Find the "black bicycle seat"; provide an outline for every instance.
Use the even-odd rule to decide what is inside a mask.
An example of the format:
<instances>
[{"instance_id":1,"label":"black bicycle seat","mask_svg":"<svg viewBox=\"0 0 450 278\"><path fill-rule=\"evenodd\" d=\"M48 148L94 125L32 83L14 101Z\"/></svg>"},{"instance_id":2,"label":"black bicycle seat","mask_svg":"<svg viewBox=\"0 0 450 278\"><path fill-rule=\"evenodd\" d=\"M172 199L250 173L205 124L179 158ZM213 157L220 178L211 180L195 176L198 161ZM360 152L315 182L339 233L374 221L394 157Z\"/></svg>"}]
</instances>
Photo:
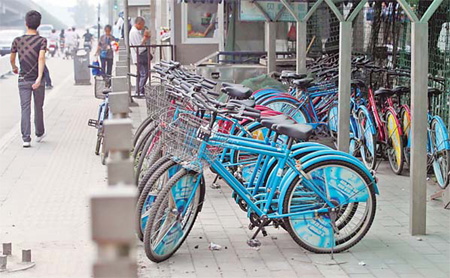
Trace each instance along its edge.
<instances>
[{"instance_id":1,"label":"black bicycle seat","mask_svg":"<svg viewBox=\"0 0 450 278\"><path fill-rule=\"evenodd\" d=\"M428 89L428 95L429 97L434 96L436 96L442 94L442 91L436 88L430 87Z\"/></svg>"},{"instance_id":2,"label":"black bicycle seat","mask_svg":"<svg viewBox=\"0 0 450 278\"><path fill-rule=\"evenodd\" d=\"M227 103L232 104L242 105L246 107L254 108L256 104L255 100L248 99L244 100L232 99Z\"/></svg>"},{"instance_id":3,"label":"black bicycle seat","mask_svg":"<svg viewBox=\"0 0 450 278\"><path fill-rule=\"evenodd\" d=\"M308 141L313 132L313 128L311 125L303 124L287 124L281 123L283 124L278 124L272 127L274 130L281 134L283 134L291 138L298 139L296 140Z\"/></svg>"},{"instance_id":4,"label":"black bicycle seat","mask_svg":"<svg viewBox=\"0 0 450 278\"><path fill-rule=\"evenodd\" d=\"M297 86L301 88L306 88L312 85L311 83L315 80L312 78L304 78L302 79L294 80L292 83L296 86Z\"/></svg>"},{"instance_id":5,"label":"black bicycle seat","mask_svg":"<svg viewBox=\"0 0 450 278\"><path fill-rule=\"evenodd\" d=\"M106 88L102 90L102 93L105 95L110 93L113 91L109 88Z\"/></svg>"},{"instance_id":6,"label":"black bicycle seat","mask_svg":"<svg viewBox=\"0 0 450 278\"><path fill-rule=\"evenodd\" d=\"M273 125L282 124L294 124L295 122L287 116L285 115L276 115L278 116L273 116L261 118L260 121L261 125L269 129L272 129Z\"/></svg>"},{"instance_id":7,"label":"black bicycle seat","mask_svg":"<svg viewBox=\"0 0 450 278\"><path fill-rule=\"evenodd\" d=\"M242 87L242 85L238 84L231 83L227 82L222 82L221 84L222 88L231 87L239 86Z\"/></svg>"},{"instance_id":8,"label":"black bicycle seat","mask_svg":"<svg viewBox=\"0 0 450 278\"><path fill-rule=\"evenodd\" d=\"M392 88L393 93L400 95L407 94L411 93L410 92L410 88L403 86L398 86L393 89Z\"/></svg>"},{"instance_id":9,"label":"black bicycle seat","mask_svg":"<svg viewBox=\"0 0 450 278\"><path fill-rule=\"evenodd\" d=\"M294 72L289 72L283 75L282 73L281 78L290 79L302 79L307 77L307 75L305 74L298 74Z\"/></svg>"},{"instance_id":10,"label":"black bicycle seat","mask_svg":"<svg viewBox=\"0 0 450 278\"><path fill-rule=\"evenodd\" d=\"M222 92L226 93L227 94L231 97L233 97L237 99L241 99L241 100L250 98L253 93L252 90L246 87L242 86L229 86L231 87L226 87L222 88Z\"/></svg>"},{"instance_id":11,"label":"black bicycle seat","mask_svg":"<svg viewBox=\"0 0 450 278\"><path fill-rule=\"evenodd\" d=\"M366 87L366 86L365 82L359 79L352 79L351 81L351 85L354 86L362 88Z\"/></svg>"},{"instance_id":12,"label":"black bicycle seat","mask_svg":"<svg viewBox=\"0 0 450 278\"><path fill-rule=\"evenodd\" d=\"M395 93L390 89L385 88L381 88L377 90L374 93L375 96L384 97L388 97L393 95Z\"/></svg>"}]
</instances>

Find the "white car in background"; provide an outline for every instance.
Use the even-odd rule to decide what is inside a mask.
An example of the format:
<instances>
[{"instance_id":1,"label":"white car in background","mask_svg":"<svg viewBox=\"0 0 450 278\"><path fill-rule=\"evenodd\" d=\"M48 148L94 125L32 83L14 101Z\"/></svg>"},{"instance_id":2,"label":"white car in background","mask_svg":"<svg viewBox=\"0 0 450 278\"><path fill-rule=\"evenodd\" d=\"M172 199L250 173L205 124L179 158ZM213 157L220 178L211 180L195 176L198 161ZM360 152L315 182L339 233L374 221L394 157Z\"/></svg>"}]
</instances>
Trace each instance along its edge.
<instances>
[{"instance_id":1,"label":"white car in background","mask_svg":"<svg viewBox=\"0 0 450 278\"><path fill-rule=\"evenodd\" d=\"M39 35L47 39L49 39L52 31L54 29L53 25L47 24L42 24L44 25L40 25L37 30L39 33Z\"/></svg>"},{"instance_id":2,"label":"white car in background","mask_svg":"<svg viewBox=\"0 0 450 278\"><path fill-rule=\"evenodd\" d=\"M13 40L17 37L21 36L25 33L24 30L18 29L10 29L8 30L0 30L0 56L2 56L10 53L11 51L11 47Z\"/></svg>"}]
</instances>

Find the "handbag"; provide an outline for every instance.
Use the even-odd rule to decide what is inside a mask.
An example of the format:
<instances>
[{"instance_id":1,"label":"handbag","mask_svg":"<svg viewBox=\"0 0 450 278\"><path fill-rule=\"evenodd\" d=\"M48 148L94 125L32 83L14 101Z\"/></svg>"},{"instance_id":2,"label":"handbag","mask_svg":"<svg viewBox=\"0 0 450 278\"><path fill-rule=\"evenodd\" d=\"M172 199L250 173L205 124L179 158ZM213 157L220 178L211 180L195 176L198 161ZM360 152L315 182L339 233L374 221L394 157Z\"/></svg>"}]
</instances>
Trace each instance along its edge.
<instances>
[{"instance_id":1,"label":"handbag","mask_svg":"<svg viewBox=\"0 0 450 278\"><path fill-rule=\"evenodd\" d=\"M100 53L100 58L105 59L107 58L107 55L108 51L106 50L101 50Z\"/></svg>"},{"instance_id":2,"label":"handbag","mask_svg":"<svg viewBox=\"0 0 450 278\"><path fill-rule=\"evenodd\" d=\"M101 75L101 71L100 70L96 68L92 68L92 73L94 76ZM100 67L100 65L98 61L99 60L96 60L92 62L92 65L98 67Z\"/></svg>"},{"instance_id":3,"label":"handbag","mask_svg":"<svg viewBox=\"0 0 450 278\"><path fill-rule=\"evenodd\" d=\"M148 63L148 53L147 48L146 50L140 53L139 54L139 64L142 64L147 65ZM150 52L150 62L153 58L153 56Z\"/></svg>"}]
</instances>

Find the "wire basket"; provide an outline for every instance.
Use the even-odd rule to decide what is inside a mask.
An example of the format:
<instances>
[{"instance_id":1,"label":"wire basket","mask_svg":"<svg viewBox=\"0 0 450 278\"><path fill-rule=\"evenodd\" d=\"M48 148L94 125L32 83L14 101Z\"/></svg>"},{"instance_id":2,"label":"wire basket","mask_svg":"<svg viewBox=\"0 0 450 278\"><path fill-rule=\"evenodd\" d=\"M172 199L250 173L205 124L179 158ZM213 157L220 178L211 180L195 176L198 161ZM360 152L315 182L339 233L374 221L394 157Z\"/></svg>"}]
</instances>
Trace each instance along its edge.
<instances>
[{"instance_id":1,"label":"wire basket","mask_svg":"<svg viewBox=\"0 0 450 278\"><path fill-rule=\"evenodd\" d=\"M209 122L207 119L201 118L196 115L184 113L179 115L177 119L169 124L166 128L164 134L164 139L165 151L176 161L180 163L185 167L195 171L200 172L202 168L208 165L207 161L203 159L205 156L200 157L200 151L202 143L205 139L207 141L211 135L208 126ZM215 157L220 148L214 147L209 147L204 150L206 156L213 158Z\"/></svg>"},{"instance_id":2,"label":"wire basket","mask_svg":"<svg viewBox=\"0 0 450 278\"><path fill-rule=\"evenodd\" d=\"M102 76L95 76L94 79L94 94L95 98L100 99L105 99L105 94L104 96L103 92L106 88L106 81L104 80Z\"/></svg>"},{"instance_id":3,"label":"wire basket","mask_svg":"<svg viewBox=\"0 0 450 278\"><path fill-rule=\"evenodd\" d=\"M170 107L172 102L170 98L169 94L167 94L163 85L151 86L146 85L145 88L145 92L147 111L148 116L154 119L159 119L161 115L165 111Z\"/></svg>"}]
</instances>

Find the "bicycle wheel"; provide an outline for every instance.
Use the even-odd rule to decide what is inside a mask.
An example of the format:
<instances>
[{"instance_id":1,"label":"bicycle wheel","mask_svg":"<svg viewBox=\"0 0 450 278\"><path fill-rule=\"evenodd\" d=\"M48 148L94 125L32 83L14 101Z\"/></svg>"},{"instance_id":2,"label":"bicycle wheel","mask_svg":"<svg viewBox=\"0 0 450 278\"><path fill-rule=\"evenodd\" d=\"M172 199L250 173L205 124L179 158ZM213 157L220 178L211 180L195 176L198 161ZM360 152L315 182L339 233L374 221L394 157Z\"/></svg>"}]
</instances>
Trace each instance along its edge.
<instances>
[{"instance_id":1,"label":"bicycle wheel","mask_svg":"<svg viewBox=\"0 0 450 278\"><path fill-rule=\"evenodd\" d=\"M133 137L133 147L135 147L137 143L140 138L140 137L144 131L153 121L154 120L150 117L147 117L139 126L136 131Z\"/></svg>"},{"instance_id":2,"label":"bicycle wheel","mask_svg":"<svg viewBox=\"0 0 450 278\"><path fill-rule=\"evenodd\" d=\"M360 149L361 157L363 161L367 168L374 170L376 165L376 161L377 157L376 148L377 141L376 140L376 133L373 132L373 121L368 117L370 117L364 110L359 110L358 115L358 125L359 131Z\"/></svg>"},{"instance_id":3,"label":"bicycle wheel","mask_svg":"<svg viewBox=\"0 0 450 278\"><path fill-rule=\"evenodd\" d=\"M443 190L447 187L449 183L449 165L450 157L449 151L447 147L448 135L447 130L443 123L436 118L434 118L431 123L431 134L430 138L431 142L433 160L432 164L434 172L438 184Z\"/></svg>"},{"instance_id":4,"label":"bicycle wheel","mask_svg":"<svg viewBox=\"0 0 450 278\"><path fill-rule=\"evenodd\" d=\"M194 224L202 203L204 195L204 185L201 181L200 174L182 169L175 174L167 183L158 196L150 211L149 218L145 229L144 238L144 246L147 257L154 262L161 262L172 256L182 244L188 235Z\"/></svg>"},{"instance_id":5,"label":"bicycle wheel","mask_svg":"<svg viewBox=\"0 0 450 278\"><path fill-rule=\"evenodd\" d=\"M410 151L409 147L410 133L411 122L410 115L405 108L402 107L399 114L400 114L401 120L400 122L402 127L403 136L403 140L404 146L403 145L404 153L404 157L406 165L410 166Z\"/></svg>"},{"instance_id":6,"label":"bicycle wheel","mask_svg":"<svg viewBox=\"0 0 450 278\"><path fill-rule=\"evenodd\" d=\"M404 153L402 136L400 136L400 132L401 128L396 120L396 116L392 112L388 110L385 115L387 130L387 154L390 164L391 168L396 175L400 175L403 169L404 162L404 158L403 151Z\"/></svg>"},{"instance_id":7,"label":"bicycle wheel","mask_svg":"<svg viewBox=\"0 0 450 278\"><path fill-rule=\"evenodd\" d=\"M337 141L337 137L338 121L338 105L339 104L335 103L331 105L329 109L327 119L328 117L328 129L330 133L330 135L334 141Z\"/></svg>"},{"instance_id":8,"label":"bicycle wheel","mask_svg":"<svg viewBox=\"0 0 450 278\"><path fill-rule=\"evenodd\" d=\"M142 152L142 150L147 142L147 141L151 136L156 128L156 125L154 124L153 123L145 133L141 135L139 140L133 151L133 160L135 165L137 165L140 156Z\"/></svg>"},{"instance_id":9,"label":"bicycle wheel","mask_svg":"<svg viewBox=\"0 0 450 278\"><path fill-rule=\"evenodd\" d=\"M139 157L138 163L135 168L135 184L139 184L141 179L145 176L146 170L158 159L162 156L162 144L160 140L161 133L160 129L156 129L152 136L147 140L146 144L142 150L142 154Z\"/></svg>"},{"instance_id":10,"label":"bicycle wheel","mask_svg":"<svg viewBox=\"0 0 450 278\"><path fill-rule=\"evenodd\" d=\"M288 188L283 203L283 214L304 212L296 216L291 216L284 219L287 230L296 243L307 250L316 253L336 253L344 251L355 245L366 235L374 220L376 208L376 199L375 192L370 179L360 168L346 161L330 160L313 164L304 170L306 174L310 176L312 181L336 207L337 211L318 212L318 209L327 208L325 201L307 187L301 176L296 177Z\"/></svg>"},{"instance_id":11,"label":"bicycle wheel","mask_svg":"<svg viewBox=\"0 0 450 278\"><path fill-rule=\"evenodd\" d=\"M137 222L136 230L138 238L142 241L143 239L143 232L148 220L149 212L159 193L171 177L180 169L178 165L173 160L169 160L160 165L156 170L151 176L148 181L142 189L139 196L136 208L136 218Z\"/></svg>"},{"instance_id":12,"label":"bicycle wheel","mask_svg":"<svg viewBox=\"0 0 450 278\"><path fill-rule=\"evenodd\" d=\"M271 99L265 102L264 105L272 110L280 112L290 117L295 121L298 123L308 123L309 121L307 116L303 110L304 109L298 108L299 103L293 103L293 102L281 99L278 99L274 98L276 99Z\"/></svg>"}]
</instances>

